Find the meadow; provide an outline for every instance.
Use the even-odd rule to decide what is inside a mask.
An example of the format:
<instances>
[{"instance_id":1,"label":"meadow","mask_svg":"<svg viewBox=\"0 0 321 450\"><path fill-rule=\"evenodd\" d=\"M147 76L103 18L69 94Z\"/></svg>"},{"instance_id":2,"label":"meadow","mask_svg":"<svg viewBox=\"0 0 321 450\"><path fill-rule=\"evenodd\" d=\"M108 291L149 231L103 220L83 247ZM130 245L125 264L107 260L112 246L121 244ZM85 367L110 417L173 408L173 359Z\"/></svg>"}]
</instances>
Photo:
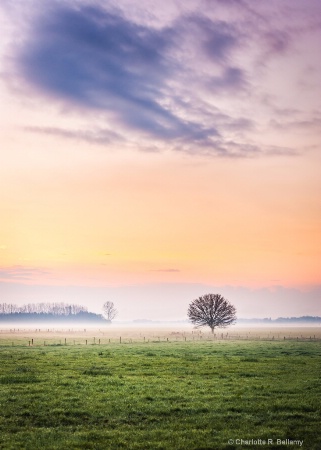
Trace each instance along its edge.
<instances>
[{"instance_id":1,"label":"meadow","mask_svg":"<svg viewBox=\"0 0 321 450\"><path fill-rule=\"evenodd\" d=\"M68 449L183 449L250 449L261 448L278 449L301 448L312 450L321 450L320 420L321 416L321 343L319 339L287 339L270 337L263 339L195 339L181 335L179 340L173 332L161 338L150 332L148 339L140 333L133 340L127 336L120 344L119 339L102 336L100 346L97 338L77 334L65 340L58 334L47 336L34 333L34 345L29 345L31 334L5 333L0 338L0 448L5 450Z\"/></svg>"}]
</instances>

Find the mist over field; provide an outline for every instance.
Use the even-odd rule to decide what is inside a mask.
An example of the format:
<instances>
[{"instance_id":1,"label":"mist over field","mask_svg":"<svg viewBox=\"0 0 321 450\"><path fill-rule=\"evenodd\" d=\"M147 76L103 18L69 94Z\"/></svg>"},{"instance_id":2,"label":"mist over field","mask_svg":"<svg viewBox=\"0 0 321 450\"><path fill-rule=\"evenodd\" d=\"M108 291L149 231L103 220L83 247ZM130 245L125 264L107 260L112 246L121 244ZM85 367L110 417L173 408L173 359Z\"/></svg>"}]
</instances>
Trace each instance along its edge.
<instances>
[{"instance_id":1,"label":"mist over field","mask_svg":"<svg viewBox=\"0 0 321 450\"><path fill-rule=\"evenodd\" d=\"M251 289L244 287L201 285L203 284L164 284L136 285L113 287L63 286L38 286L23 284L1 283L2 300L8 303L16 303L21 305L36 302L63 302L80 304L87 307L89 311L102 315L102 306L105 301L113 301L118 311L117 321L130 321L142 319L160 321L186 320L188 304L194 299L206 293L219 293L236 306L238 318L267 318L311 316L321 316L321 288L317 287L308 289L286 288L279 286L268 288Z\"/></svg>"}]
</instances>

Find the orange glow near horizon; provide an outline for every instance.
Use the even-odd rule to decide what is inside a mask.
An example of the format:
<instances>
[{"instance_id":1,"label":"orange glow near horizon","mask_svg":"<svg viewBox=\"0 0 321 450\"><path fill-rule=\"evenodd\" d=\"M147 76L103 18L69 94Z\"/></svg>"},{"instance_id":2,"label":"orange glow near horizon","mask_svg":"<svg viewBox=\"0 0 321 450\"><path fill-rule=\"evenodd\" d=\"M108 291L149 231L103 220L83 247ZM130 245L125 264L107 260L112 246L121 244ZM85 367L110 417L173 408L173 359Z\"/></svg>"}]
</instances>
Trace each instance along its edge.
<instances>
[{"instance_id":1,"label":"orange glow near horizon","mask_svg":"<svg viewBox=\"0 0 321 450\"><path fill-rule=\"evenodd\" d=\"M51 170L33 171L32 167L22 174L20 182L10 194L14 208L7 204L7 213L2 224L0 259L3 271L15 266L42 268L46 273L34 271L30 283L110 284L162 282L197 282L255 286L265 285L308 285L320 283L319 258L321 247L318 229L318 203L312 196L317 173L313 179L313 168L304 173L300 159L292 160L291 183L285 170L286 160L273 167L274 161L270 162L271 168L267 171L267 164L253 161L212 161L199 159L196 165L188 158L138 155L134 158L124 152L121 164L105 157L93 165L79 160L78 172L72 173L69 167L57 167Z\"/></svg>"}]
</instances>

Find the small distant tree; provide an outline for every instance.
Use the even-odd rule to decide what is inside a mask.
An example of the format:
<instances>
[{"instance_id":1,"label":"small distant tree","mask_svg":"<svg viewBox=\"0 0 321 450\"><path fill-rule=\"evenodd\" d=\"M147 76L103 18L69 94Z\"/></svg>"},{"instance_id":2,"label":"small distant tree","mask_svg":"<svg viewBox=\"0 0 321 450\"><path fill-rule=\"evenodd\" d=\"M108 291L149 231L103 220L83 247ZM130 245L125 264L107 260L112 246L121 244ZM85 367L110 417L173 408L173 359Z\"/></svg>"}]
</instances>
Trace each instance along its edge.
<instances>
[{"instance_id":1,"label":"small distant tree","mask_svg":"<svg viewBox=\"0 0 321 450\"><path fill-rule=\"evenodd\" d=\"M236 309L231 303L219 294L206 294L190 302L188 310L188 315L189 319L196 327L209 326L213 334L214 334L215 327L225 327L236 322Z\"/></svg>"},{"instance_id":2,"label":"small distant tree","mask_svg":"<svg viewBox=\"0 0 321 450\"><path fill-rule=\"evenodd\" d=\"M106 318L110 322L117 316L118 312L115 307L113 302L109 301L108 301L104 303L103 307L103 311Z\"/></svg>"}]
</instances>

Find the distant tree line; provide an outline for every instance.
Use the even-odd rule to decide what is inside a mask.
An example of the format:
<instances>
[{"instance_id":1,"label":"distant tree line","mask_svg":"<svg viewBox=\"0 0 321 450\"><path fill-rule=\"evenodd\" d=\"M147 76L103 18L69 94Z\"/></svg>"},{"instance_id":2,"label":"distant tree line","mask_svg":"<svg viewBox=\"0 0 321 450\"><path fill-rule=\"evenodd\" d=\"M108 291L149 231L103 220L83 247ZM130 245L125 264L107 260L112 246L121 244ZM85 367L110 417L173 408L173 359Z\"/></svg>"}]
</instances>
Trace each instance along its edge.
<instances>
[{"instance_id":1,"label":"distant tree line","mask_svg":"<svg viewBox=\"0 0 321 450\"><path fill-rule=\"evenodd\" d=\"M268 318L258 319L260 318L244 319L239 319L238 318L237 323L265 323L269 324L278 323L308 323L306 322L313 323L317 323L321 322L321 317L319 316L302 316L300 317L281 317L274 319Z\"/></svg>"},{"instance_id":2,"label":"distant tree line","mask_svg":"<svg viewBox=\"0 0 321 450\"><path fill-rule=\"evenodd\" d=\"M79 323L85 322L106 323L106 319L101 315L90 312L89 313L87 308L77 304L55 303L36 303L38 304L31 303L20 306L14 304L2 303L0 306L0 321L9 323L14 322L46 322L46 323L58 321L68 323L68 322Z\"/></svg>"},{"instance_id":3,"label":"distant tree line","mask_svg":"<svg viewBox=\"0 0 321 450\"><path fill-rule=\"evenodd\" d=\"M67 316L76 315L80 313L88 313L88 309L80 305L75 304L57 303L30 303L25 305L19 306L15 304L9 303L2 303L0 306L0 315L21 314L48 314L56 316Z\"/></svg>"}]
</instances>

